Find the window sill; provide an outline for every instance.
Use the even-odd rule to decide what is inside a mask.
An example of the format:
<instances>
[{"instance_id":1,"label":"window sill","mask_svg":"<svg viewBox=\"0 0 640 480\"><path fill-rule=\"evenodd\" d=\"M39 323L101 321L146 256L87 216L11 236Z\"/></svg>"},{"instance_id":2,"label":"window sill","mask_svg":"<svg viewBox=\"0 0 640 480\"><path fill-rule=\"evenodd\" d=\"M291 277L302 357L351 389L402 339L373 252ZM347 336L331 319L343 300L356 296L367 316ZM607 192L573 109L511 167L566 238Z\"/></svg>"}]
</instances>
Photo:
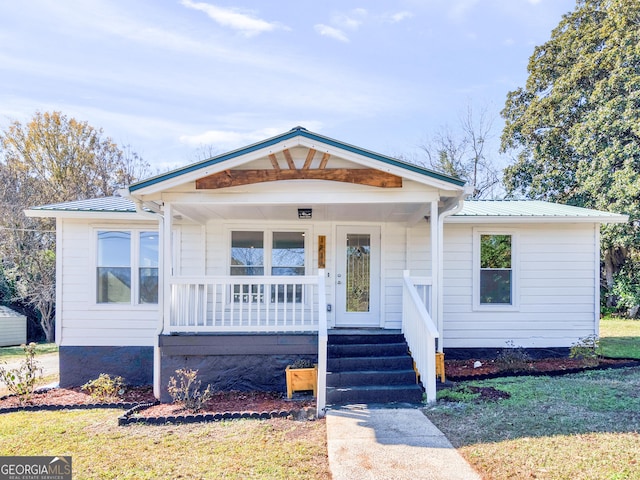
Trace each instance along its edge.
<instances>
[{"instance_id":1,"label":"window sill","mask_svg":"<svg viewBox=\"0 0 640 480\"><path fill-rule=\"evenodd\" d=\"M128 311L132 310L141 311L159 311L159 304L126 304L104 303L94 303L89 306L90 311L106 310L115 311Z\"/></svg>"}]
</instances>

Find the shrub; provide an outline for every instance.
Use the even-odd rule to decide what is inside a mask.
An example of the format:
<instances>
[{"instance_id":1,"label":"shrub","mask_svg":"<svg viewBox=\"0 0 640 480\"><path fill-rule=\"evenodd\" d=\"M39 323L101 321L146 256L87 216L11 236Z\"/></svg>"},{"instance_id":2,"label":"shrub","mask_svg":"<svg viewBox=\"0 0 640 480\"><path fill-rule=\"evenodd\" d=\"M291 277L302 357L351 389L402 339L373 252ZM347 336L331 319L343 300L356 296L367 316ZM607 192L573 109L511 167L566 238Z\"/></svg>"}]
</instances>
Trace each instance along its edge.
<instances>
[{"instance_id":1,"label":"shrub","mask_svg":"<svg viewBox=\"0 0 640 480\"><path fill-rule=\"evenodd\" d=\"M10 392L18 396L20 403L24 403L30 400L34 390L37 379L42 376L42 369L35 360L36 348L36 344L32 342L27 345L23 344L21 346L24 352L25 357L17 368L13 369L8 369L4 366L0 366L0 379L6 386Z\"/></svg>"},{"instance_id":2,"label":"shrub","mask_svg":"<svg viewBox=\"0 0 640 480\"><path fill-rule=\"evenodd\" d=\"M314 364L312 361L304 359L298 359L290 365L291 370L292 369L313 368L314 368Z\"/></svg>"},{"instance_id":3,"label":"shrub","mask_svg":"<svg viewBox=\"0 0 640 480\"><path fill-rule=\"evenodd\" d=\"M599 337L595 335L591 335L579 339L576 343L572 344L569 357L582 360L585 366L596 366L599 362Z\"/></svg>"},{"instance_id":4,"label":"shrub","mask_svg":"<svg viewBox=\"0 0 640 480\"><path fill-rule=\"evenodd\" d=\"M184 369L180 369L176 371L177 380L173 375L170 379L168 386L168 392L174 403L182 404L184 408L194 413L198 412L207 401L211 398L213 393L209 384L204 391L201 391L201 380L197 379L198 370Z\"/></svg>"},{"instance_id":5,"label":"shrub","mask_svg":"<svg viewBox=\"0 0 640 480\"><path fill-rule=\"evenodd\" d=\"M102 373L98 378L88 382L82 386L82 390L86 390L93 399L100 401L104 401L112 399L117 399L123 395L125 391L125 385L124 380L121 376L112 377L108 374Z\"/></svg>"},{"instance_id":6,"label":"shrub","mask_svg":"<svg viewBox=\"0 0 640 480\"><path fill-rule=\"evenodd\" d=\"M500 371L509 372L519 372L531 370L530 362L533 360L523 347L520 346L516 347L513 341L506 341L507 347L502 349L496 358L495 363Z\"/></svg>"}]
</instances>

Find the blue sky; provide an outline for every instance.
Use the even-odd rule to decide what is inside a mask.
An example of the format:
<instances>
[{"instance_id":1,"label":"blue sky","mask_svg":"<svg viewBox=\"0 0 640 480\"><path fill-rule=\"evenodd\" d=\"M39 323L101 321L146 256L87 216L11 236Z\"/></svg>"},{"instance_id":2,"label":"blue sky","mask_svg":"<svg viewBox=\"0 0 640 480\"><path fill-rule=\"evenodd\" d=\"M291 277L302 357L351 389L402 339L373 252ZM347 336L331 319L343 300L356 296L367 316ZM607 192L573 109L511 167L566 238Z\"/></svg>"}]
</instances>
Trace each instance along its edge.
<instances>
[{"instance_id":1,"label":"blue sky","mask_svg":"<svg viewBox=\"0 0 640 480\"><path fill-rule=\"evenodd\" d=\"M156 168L174 167L195 160L199 149L220 153L278 134L300 125L318 133L387 155L419 155L418 146L443 125L455 127L458 117L470 102L477 109L486 104L497 116L508 91L525 84L527 62L535 46L545 42L563 14L575 8L575 0L437 0L353 1L159 0L30 0L0 2L0 127L5 128L11 120L27 121L35 111L57 110L102 129L120 145L128 144ZM495 134L498 138L502 121L496 120Z\"/></svg>"}]
</instances>

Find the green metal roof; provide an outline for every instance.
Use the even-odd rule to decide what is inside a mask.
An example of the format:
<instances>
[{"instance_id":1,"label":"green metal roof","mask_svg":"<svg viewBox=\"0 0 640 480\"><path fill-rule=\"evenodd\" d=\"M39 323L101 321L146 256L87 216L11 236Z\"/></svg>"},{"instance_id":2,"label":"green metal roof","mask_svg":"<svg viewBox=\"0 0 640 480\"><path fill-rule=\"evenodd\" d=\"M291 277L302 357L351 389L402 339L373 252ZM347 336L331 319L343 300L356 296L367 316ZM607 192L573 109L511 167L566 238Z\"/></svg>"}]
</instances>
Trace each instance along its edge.
<instances>
[{"instance_id":1,"label":"green metal roof","mask_svg":"<svg viewBox=\"0 0 640 480\"><path fill-rule=\"evenodd\" d=\"M135 203L126 198L113 196L107 197L74 201L33 207L30 209L35 211L70 212L93 212L116 213L136 213Z\"/></svg>"},{"instance_id":2,"label":"green metal roof","mask_svg":"<svg viewBox=\"0 0 640 480\"><path fill-rule=\"evenodd\" d=\"M298 126L287 132L254 144L183 167L133 184L129 187L130 193L194 171L221 163L228 160L256 151L299 136L329 145L391 165L399 167L415 173L436 179L458 186L464 186L466 181L446 175L409 163L387 156L383 155L323 136L309 131L303 127Z\"/></svg>"},{"instance_id":3,"label":"green metal roof","mask_svg":"<svg viewBox=\"0 0 640 480\"><path fill-rule=\"evenodd\" d=\"M532 200L467 200L464 204L462 210L453 216L458 217L498 217L555 218L592 219L596 220L609 219L613 221L625 221L626 216L614 213L555 203Z\"/></svg>"}]
</instances>

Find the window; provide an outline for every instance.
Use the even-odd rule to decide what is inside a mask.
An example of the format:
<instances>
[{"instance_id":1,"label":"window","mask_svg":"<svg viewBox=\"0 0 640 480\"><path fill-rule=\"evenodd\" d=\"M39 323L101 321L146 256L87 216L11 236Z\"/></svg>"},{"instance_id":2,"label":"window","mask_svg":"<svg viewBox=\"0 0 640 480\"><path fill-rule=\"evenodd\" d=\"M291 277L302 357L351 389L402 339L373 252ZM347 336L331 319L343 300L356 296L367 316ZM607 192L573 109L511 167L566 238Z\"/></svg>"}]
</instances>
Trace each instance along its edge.
<instances>
[{"instance_id":1,"label":"window","mask_svg":"<svg viewBox=\"0 0 640 480\"><path fill-rule=\"evenodd\" d=\"M513 305L513 236L509 234L480 234L479 243L480 254L479 259L479 305Z\"/></svg>"},{"instance_id":2,"label":"window","mask_svg":"<svg viewBox=\"0 0 640 480\"><path fill-rule=\"evenodd\" d=\"M125 304L158 304L158 232L126 231L97 231L96 294L96 303Z\"/></svg>"},{"instance_id":3,"label":"window","mask_svg":"<svg viewBox=\"0 0 640 480\"><path fill-rule=\"evenodd\" d=\"M230 275L262 276L266 273L274 276L296 276L305 274L305 232L297 231L231 231L231 252ZM270 294L272 302L279 301L301 301L302 295L302 285L288 286L281 285L273 287ZM264 293L262 286L252 285L250 290L248 285L243 285L241 293L239 285L234 288L234 301L253 302L264 301Z\"/></svg>"}]
</instances>

